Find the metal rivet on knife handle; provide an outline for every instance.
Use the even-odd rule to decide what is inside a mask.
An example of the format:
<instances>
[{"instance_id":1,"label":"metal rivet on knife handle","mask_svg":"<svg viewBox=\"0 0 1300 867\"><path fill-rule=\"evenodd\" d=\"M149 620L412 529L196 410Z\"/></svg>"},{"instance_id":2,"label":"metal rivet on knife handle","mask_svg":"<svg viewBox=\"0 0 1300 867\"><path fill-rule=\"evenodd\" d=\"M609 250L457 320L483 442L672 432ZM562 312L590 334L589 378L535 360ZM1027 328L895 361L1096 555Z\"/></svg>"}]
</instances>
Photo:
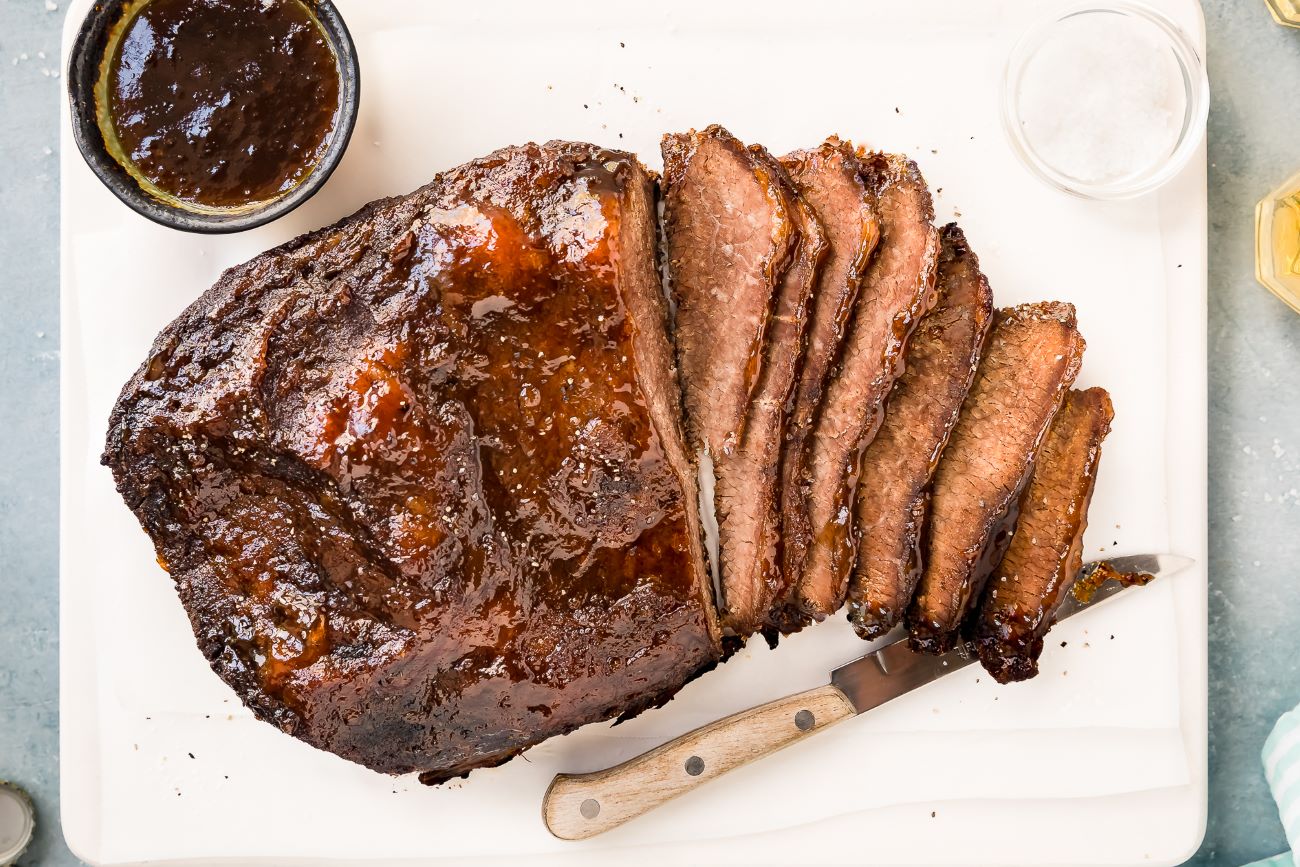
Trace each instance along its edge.
<instances>
[{"instance_id":1,"label":"metal rivet on knife handle","mask_svg":"<svg viewBox=\"0 0 1300 867\"><path fill-rule=\"evenodd\" d=\"M594 799L588 798L582 802L579 809L582 816L587 819L593 819L600 813L600 805L598 801Z\"/></svg>"},{"instance_id":2,"label":"metal rivet on knife handle","mask_svg":"<svg viewBox=\"0 0 1300 867\"><path fill-rule=\"evenodd\" d=\"M815 717L813 713L806 709L804 709L795 714L794 720L796 727L801 731L809 731L815 726Z\"/></svg>"},{"instance_id":3,"label":"metal rivet on knife handle","mask_svg":"<svg viewBox=\"0 0 1300 867\"><path fill-rule=\"evenodd\" d=\"M691 756L685 763L685 769L686 773L692 776L698 776L703 773L705 766L704 760L698 756Z\"/></svg>"}]
</instances>

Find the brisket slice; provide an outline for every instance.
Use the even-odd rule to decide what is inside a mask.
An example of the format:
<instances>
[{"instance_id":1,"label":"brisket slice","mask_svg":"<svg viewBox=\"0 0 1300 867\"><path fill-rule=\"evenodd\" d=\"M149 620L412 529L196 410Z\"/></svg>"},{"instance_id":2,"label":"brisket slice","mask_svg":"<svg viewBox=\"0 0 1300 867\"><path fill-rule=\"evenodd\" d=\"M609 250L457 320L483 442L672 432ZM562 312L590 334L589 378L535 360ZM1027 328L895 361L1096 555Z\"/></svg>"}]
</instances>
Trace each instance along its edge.
<instances>
[{"instance_id":1,"label":"brisket slice","mask_svg":"<svg viewBox=\"0 0 1300 867\"><path fill-rule=\"evenodd\" d=\"M817 271L828 249L823 232L811 208L796 195L780 165L758 146L750 146L757 160L782 179L799 239L797 250L778 287L776 306L767 333L759 381L746 418L743 436L737 448L714 459L721 556L722 623L729 633L745 639L760 627L779 588L780 568L778 553L781 532L778 506L780 461L794 385L802 362L810 296Z\"/></svg>"},{"instance_id":2,"label":"brisket slice","mask_svg":"<svg viewBox=\"0 0 1300 867\"><path fill-rule=\"evenodd\" d=\"M899 372L905 346L917 322L933 303L940 234L934 226L930 193L915 164L903 157L876 153L862 156L860 172L875 199L881 227L881 239L857 298L839 362L831 376L807 451L808 509L812 539L800 577L797 600L801 611L819 621L840 608L845 599L849 578L857 558L852 520L855 496L863 451L874 437L882 416L881 407Z\"/></svg>"},{"instance_id":3,"label":"brisket slice","mask_svg":"<svg viewBox=\"0 0 1300 867\"><path fill-rule=\"evenodd\" d=\"M808 483L805 455L830 369L838 355L852 308L879 237L879 223L873 197L859 173L857 159L851 146L832 137L816 149L793 152L782 159L801 197L813 211L824 230L827 249L825 260L816 278L809 313L806 344L781 457L781 567L765 629L771 642L777 633L795 631L805 622L793 599L812 538L807 509Z\"/></svg>"},{"instance_id":4,"label":"brisket slice","mask_svg":"<svg viewBox=\"0 0 1300 867\"><path fill-rule=\"evenodd\" d=\"M1085 344L1077 328L1074 306L1056 301L1004 309L996 314L992 333L972 386L935 475L922 577L906 619L914 649L935 653L947 652L955 644L958 628L980 596L985 579L1005 551L1013 529L1018 506L1043 438L1079 368Z\"/></svg>"},{"instance_id":5,"label":"brisket slice","mask_svg":"<svg viewBox=\"0 0 1300 867\"><path fill-rule=\"evenodd\" d=\"M699 132L665 135L661 143L664 164L663 189L668 277L675 305L675 337L685 400L687 438L692 447L715 458L733 450L741 439L748 409L760 377L764 340L780 282L799 242L788 193L772 166L718 125Z\"/></svg>"},{"instance_id":6,"label":"brisket slice","mask_svg":"<svg viewBox=\"0 0 1300 867\"><path fill-rule=\"evenodd\" d=\"M993 313L992 292L961 230L953 223L943 228L938 274L939 303L918 325L905 354L905 368L890 394L881 428L864 455L855 510L860 549L848 596L849 618L860 636L868 640L883 636L900 621L920 577L922 533L929 501L929 485L975 375Z\"/></svg>"},{"instance_id":7,"label":"brisket slice","mask_svg":"<svg viewBox=\"0 0 1300 867\"><path fill-rule=\"evenodd\" d=\"M1001 684L1035 677L1044 639L1082 566L1084 533L1103 443L1114 415L1110 397L1102 388L1069 392L1044 441L1021 508L1016 531L998 568L992 573L974 625L975 640L982 666Z\"/></svg>"},{"instance_id":8,"label":"brisket slice","mask_svg":"<svg viewBox=\"0 0 1300 867\"><path fill-rule=\"evenodd\" d=\"M660 703L720 656L720 639L701 548L694 471L679 428L680 406L656 261L652 179L632 155L584 144L556 142L505 149L450 171L410 196L373 203L351 218L234 267L162 333L113 410L104 460L172 575L204 656L259 717L315 746L386 773L419 772L431 784L503 761L552 735Z\"/></svg>"},{"instance_id":9,"label":"brisket slice","mask_svg":"<svg viewBox=\"0 0 1300 867\"><path fill-rule=\"evenodd\" d=\"M717 520L718 548L715 559L725 629L742 637L753 631L753 609L764 596L775 545L771 525L779 447L795 357L768 354L782 340L797 346L802 337L807 271L795 266L802 251L802 228L815 240L816 227L806 224L805 211L779 164L760 147L747 148L716 124L699 133L668 135L663 138L665 230L669 282L676 305L676 337L684 387L688 439L698 454L707 510L711 499ZM775 338L770 333L781 305L787 303L795 320ZM768 360L783 366L774 372L767 370Z\"/></svg>"}]
</instances>

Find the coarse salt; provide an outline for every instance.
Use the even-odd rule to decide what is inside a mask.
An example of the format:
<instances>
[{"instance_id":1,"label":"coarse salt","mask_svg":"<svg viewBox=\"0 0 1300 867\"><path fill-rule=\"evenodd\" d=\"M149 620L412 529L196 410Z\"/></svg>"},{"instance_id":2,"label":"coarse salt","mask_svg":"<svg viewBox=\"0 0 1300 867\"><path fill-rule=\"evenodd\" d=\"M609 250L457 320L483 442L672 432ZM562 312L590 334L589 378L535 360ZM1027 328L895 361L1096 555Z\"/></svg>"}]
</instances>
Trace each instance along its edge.
<instances>
[{"instance_id":1,"label":"coarse salt","mask_svg":"<svg viewBox=\"0 0 1300 867\"><path fill-rule=\"evenodd\" d=\"M1117 13L1073 16L1060 22L1027 62L1018 86L1019 116L1026 142L1042 161L1061 174L1086 184L1105 184L1140 177L1162 166L1172 155L1181 137L1187 106L1187 94L1180 63L1169 48L1168 39L1153 23Z\"/></svg>"}]
</instances>

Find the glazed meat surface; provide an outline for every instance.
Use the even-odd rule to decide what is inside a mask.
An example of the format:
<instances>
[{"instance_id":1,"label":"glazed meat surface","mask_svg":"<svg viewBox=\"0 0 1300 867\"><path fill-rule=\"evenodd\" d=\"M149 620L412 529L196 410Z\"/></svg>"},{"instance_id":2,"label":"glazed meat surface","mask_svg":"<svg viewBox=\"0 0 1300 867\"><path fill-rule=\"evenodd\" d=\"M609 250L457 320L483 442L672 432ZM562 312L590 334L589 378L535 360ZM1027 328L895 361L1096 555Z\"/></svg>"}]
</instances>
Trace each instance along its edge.
<instances>
[{"instance_id":1,"label":"glazed meat surface","mask_svg":"<svg viewBox=\"0 0 1300 867\"><path fill-rule=\"evenodd\" d=\"M113 411L104 460L169 570L206 658L257 715L308 743L386 773L420 772L431 783L498 763L552 735L660 703L719 657L720 641L700 541L694 471L679 428L680 404L655 257L655 219L651 179L633 156L584 144L554 143L506 149L446 173L410 196L373 203L348 220L285 245L230 271L160 335Z\"/></svg>"},{"instance_id":2,"label":"glazed meat surface","mask_svg":"<svg viewBox=\"0 0 1300 867\"><path fill-rule=\"evenodd\" d=\"M800 578L798 594L800 611L820 621L843 605L857 553L852 520L862 454L874 437L882 416L882 405L899 372L905 346L918 321L932 304L939 247L930 194L915 164L901 156L869 153L860 159L860 174L874 198L881 225L881 239L858 293L839 363L827 386L806 457L811 543Z\"/></svg>"},{"instance_id":3,"label":"glazed meat surface","mask_svg":"<svg viewBox=\"0 0 1300 867\"><path fill-rule=\"evenodd\" d=\"M829 373L839 354L852 309L881 233L873 195L858 172L858 160L851 145L832 137L816 149L794 152L781 159L802 199L812 210L825 231L826 257L815 280L802 365L793 396L793 407L781 455L781 567L774 593L775 599L765 627L771 641L778 633L796 630L807 621L797 605L797 591L812 542L812 533L808 510L809 480L807 470L807 449L822 402Z\"/></svg>"},{"instance_id":4,"label":"glazed meat surface","mask_svg":"<svg viewBox=\"0 0 1300 867\"><path fill-rule=\"evenodd\" d=\"M1055 301L1000 310L996 315L990 341L934 478L929 529L921 580L906 619L914 649L935 653L947 652L955 643L958 629L980 595L985 578L1005 552L1024 490L1043 437L1080 367L1085 343L1078 331L1073 306Z\"/></svg>"},{"instance_id":5,"label":"glazed meat surface","mask_svg":"<svg viewBox=\"0 0 1300 867\"><path fill-rule=\"evenodd\" d=\"M950 223L941 232L942 245L937 281L939 302L920 322L905 354L905 369L892 390L880 430L864 455L855 510L860 549L848 597L849 619L864 640L883 636L901 620L920 577L922 536L928 506L930 483L975 374L993 315L993 294L960 228Z\"/></svg>"},{"instance_id":6,"label":"glazed meat surface","mask_svg":"<svg viewBox=\"0 0 1300 867\"><path fill-rule=\"evenodd\" d=\"M791 408L792 391L802 362L809 303L814 279L828 248L820 224L810 207L794 191L782 167L760 147L749 148L761 165L780 178L799 243L777 289L776 307L768 326L759 381L746 416L743 435L737 448L714 459L721 559L722 623L728 633L744 639L760 628L780 586L779 552L781 537L779 509L781 452Z\"/></svg>"},{"instance_id":7,"label":"glazed meat surface","mask_svg":"<svg viewBox=\"0 0 1300 867\"><path fill-rule=\"evenodd\" d=\"M1036 675L1044 637L1052 625L1056 613L1070 591L1082 565L1084 534L1103 444L1114 416L1110 396L1101 388L1069 392L1044 441L1021 509L1018 525L1000 565L992 572L975 624L975 640L982 666L1000 683L1030 679Z\"/></svg>"}]
</instances>

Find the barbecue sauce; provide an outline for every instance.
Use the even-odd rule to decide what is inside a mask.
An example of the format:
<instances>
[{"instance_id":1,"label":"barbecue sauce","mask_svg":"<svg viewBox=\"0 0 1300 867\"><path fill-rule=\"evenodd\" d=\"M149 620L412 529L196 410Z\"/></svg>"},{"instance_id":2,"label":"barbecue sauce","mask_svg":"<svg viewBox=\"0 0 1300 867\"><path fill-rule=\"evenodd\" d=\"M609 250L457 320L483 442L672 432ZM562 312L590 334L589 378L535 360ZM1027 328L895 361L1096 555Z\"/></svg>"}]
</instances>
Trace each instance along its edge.
<instances>
[{"instance_id":1,"label":"barbecue sauce","mask_svg":"<svg viewBox=\"0 0 1300 867\"><path fill-rule=\"evenodd\" d=\"M279 198L303 182L325 154L340 113L340 67L329 40L312 10L301 0L143 0L130 6L110 36L97 95L101 127L110 151L151 195L204 210L239 210Z\"/></svg>"},{"instance_id":2,"label":"barbecue sauce","mask_svg":"<svg viewBox=\"0 0 1300 867\"><path fill-rule=\"evenodd\" d=\"M1073 594L1080 603L1086 604L1090 602L1097 591L1109 580L1115 580L1125 587L1144 586L1154 580L1154 575L1139 572L1129 573L1120 572L1108 562L1103 562L1097 566L1095 570L1077 581L1073 588Z\"/></svg>"}]
</instances>

